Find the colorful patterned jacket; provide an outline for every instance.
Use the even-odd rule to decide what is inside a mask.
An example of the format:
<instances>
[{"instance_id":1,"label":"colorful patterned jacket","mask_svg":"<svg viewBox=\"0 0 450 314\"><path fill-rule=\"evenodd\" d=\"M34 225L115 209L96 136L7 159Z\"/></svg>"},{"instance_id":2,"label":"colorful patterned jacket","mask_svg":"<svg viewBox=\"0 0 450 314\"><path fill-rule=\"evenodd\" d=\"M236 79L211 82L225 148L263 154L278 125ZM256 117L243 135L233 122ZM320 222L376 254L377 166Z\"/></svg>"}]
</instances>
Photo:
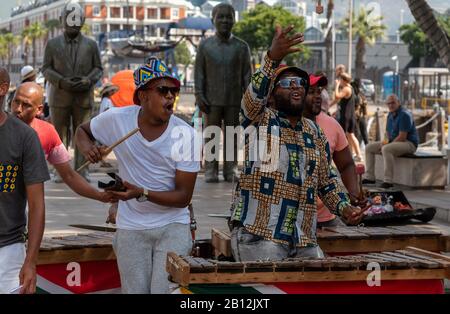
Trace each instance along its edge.
<instances>
[{"instance_id":1,"label":"colorful patterned jacket","mask_svg":"<svg viewBox=\"0 0 450 314\"><path fill-rule=\"evenodd\" d=\"M303 117L294 128L283 113L267 106L268 96L273 88L271 82L278 64L266 55L260 69L255 72L242 100L240 118L242 127L252 130L245 141L245 163L236 192L236 197L233 203L231 221L241 223L249 232L273 241L298 247L317 246L316 234L317 212L316 200L318 195L327 207L339 214L341 209L349 203L347 193L331 162L329 147L324 134L317 124ZM264 149L255 149L261 146L265 144Z\"/></svg>"}]
</instances>

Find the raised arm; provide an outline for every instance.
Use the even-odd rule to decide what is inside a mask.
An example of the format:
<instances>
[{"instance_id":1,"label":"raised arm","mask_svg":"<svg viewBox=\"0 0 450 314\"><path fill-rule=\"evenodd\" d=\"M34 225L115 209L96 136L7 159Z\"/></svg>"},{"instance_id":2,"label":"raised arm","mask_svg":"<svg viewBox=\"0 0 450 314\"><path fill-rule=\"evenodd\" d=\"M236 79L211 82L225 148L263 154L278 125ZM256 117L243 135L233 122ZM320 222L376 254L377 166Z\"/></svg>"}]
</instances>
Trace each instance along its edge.
<instances>
[{"instance_id":1,"label":"raised arm","mask_svg":"<svg viewBox=\"0 0 450 314\"><path fill-rule=\"evenodd\" d=\"M241 107L241 124L244 128L253 123L258 122L267 103L271 81L274 75L275 70L283 59L285 57L289 54L297 52L302 49L296 46L304 41L304 37L302 33L298 33L291 35L288 34L293 30L293 25L283 29L278 25L277 25L270 49L264 57L260 67L252 76L250 84L247 89L242 100Z\"/></svg>"}]
</instances>

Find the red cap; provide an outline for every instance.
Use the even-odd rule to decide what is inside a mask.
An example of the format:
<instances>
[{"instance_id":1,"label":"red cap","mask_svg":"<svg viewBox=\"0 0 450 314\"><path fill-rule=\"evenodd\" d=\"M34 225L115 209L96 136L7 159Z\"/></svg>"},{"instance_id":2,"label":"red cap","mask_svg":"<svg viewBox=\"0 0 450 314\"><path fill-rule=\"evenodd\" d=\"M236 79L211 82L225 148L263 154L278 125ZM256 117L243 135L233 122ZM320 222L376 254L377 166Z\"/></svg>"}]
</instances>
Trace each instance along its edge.
<instances>
[{"instance_id":1,"label":"red cap","mask_svg":"<svg viewBox=\"0 0 450 314\"><path fill-rule=\"evenodd\" d=\"M326 77L322 75L318 75L310 74L309 77L310 82L310 86L314 86L317 85L320 87L326 86L328 83L328 81Z\"/></svg>"}]
</instances>

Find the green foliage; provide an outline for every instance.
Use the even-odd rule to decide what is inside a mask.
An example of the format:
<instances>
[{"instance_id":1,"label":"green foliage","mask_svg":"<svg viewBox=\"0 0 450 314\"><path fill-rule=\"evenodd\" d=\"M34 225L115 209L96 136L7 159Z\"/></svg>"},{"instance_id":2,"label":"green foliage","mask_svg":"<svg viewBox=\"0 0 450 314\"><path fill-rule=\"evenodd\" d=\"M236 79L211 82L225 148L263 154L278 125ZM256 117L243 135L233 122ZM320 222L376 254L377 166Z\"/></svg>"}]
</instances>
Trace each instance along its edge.
<instances>
[{"instance_id":1,"label":"green foliage","mask_svg":"<svg viewBox=\"0 0 450 314\"><path fill-rule=\"evenodd\" d=\"M57 19L50 19L45 22L45 27L50 31L61 28L61 24L59 20Z\"/></svg>"},{"instance_id":2,"label":"green foliage","mask_svg":"<svg viewBox=\"0 0 450 314\"><path fill-rule=\"evenodd\" d=\"M292 33L297 32L304 32L305 28L305 22L303 17L299 17L294 15L280 6L270 7L264 4L258 4L255 8L243 14L243 18L233 27L233 34L247 42L254 57L269 49L275 32L275 26L278 24L285 28L290 25L294 25L294 29ZM310 55L310 51L307 47L303 46L303 52L291 55L286 58L285 62L289 64L297 64L308 59Z\"/></svg>"},{"instance_id":3,"label":"green foliage","mask_svg":"<svg viewBox=\"0 0 450 314\"><path fill-rule=\"evenodd\" d=\"M437 59L439 55L437 51L435 50L425 34L420 28L417 23L418 22L414 22L410 24L405 24L400 27L401 38L404 43L408 45L408 50L409 54L414 58L412 59L418 60L423 57L427 57ZM440 26L444 29L450 37L450 16L437 16L438 22Z\"/></svg>"},{"instance_id":4,"label":"green foliage","mask_svg":"<svg viewBox=\"0 0 450 314\"><path fill-rule=\"evenodd\" d=\"M352 30L352 34L353 38L359 38L364 41L364 43L371 45L375 44L377 38L384 37L386 29L386 25L382 24L383 16L372 17L371 14L374 9L366 10L362 7L359 12L357 16L355 16L355 12L353 12ZM343 20L341 25L341 29L344 33L348 33L349 25L349 21L348 17Z\"/></svg>"},{"instance_id":5,"label":"green foliage","mask_svg":"<svg viewBox=\"0 0 450 314\"><path fill-rule=\"evenodd\" d=\"M85 25L84 23L81 29L81 33L87 36L92 36L92 30L91 26L85 23Z\"/></svg>"},{"instance_id":6,"label":"green foliage","mask_svg":"<svg viewBox=\"0 0 450 314\"><path fill-rule=\"evenodd\" d=\"M188 66L193 62L193 59L191 54L185 41L184 41L180 43L175 47L175 59L178 64L181 64L187 67Z\"/></svg>"},{"instance_id":7,"label":"green foliage","mask_svg":"<svg viewBox=\"0 0 450 314\"><path fill-rule=\"evenodd\" d=\"M16 36L7 30L3 29L1 30L0 31L0 60L1 58L4 64L5 64L6 59L9 66L10 65L12 56L12 54L14 47L18 45L20 41L20 37ZM10 70L10 67L7 68Z\"/></svg>"}]
</instances>

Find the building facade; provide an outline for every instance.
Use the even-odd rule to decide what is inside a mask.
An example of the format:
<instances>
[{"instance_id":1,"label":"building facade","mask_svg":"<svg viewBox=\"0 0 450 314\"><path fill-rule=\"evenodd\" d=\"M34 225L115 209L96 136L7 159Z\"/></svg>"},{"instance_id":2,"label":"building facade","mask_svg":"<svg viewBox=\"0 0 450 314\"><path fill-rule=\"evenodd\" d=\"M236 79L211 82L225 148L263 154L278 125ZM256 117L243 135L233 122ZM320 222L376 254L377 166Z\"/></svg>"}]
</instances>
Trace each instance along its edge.
<instances>
[{"instance_id":1,"label":"building facade","mask_svg":"<svg viewBox=\"0 0 450 314\"><path fill-rule=\"evenodd\" d=\"M164 37L164 29L153 26L166 23L175 22L186 17L194 7L190 2L183 0L79 0L78 3L85 9L86 23L90 30L90 36L95 37L100 44L101 39L117 31L128 30L145 31L150 40L158 40ZM0 30L12 32L15 36L20 36L25 28L36 22L44 24L51 20L58 20L67 0L36 0L28 5L21 6L13 9L10 18L0 21ZM12 82L18 81L20 70L26 63L33 64L33 49L30 44L27 50L22 42L15 47L11 61L12 68L11 72ZM37 40L35 45L36 67L42 66L45 45L48 40L62 34L62 28L56 28L49 31L47 35Z\"/></svg>"}]
</instances>

